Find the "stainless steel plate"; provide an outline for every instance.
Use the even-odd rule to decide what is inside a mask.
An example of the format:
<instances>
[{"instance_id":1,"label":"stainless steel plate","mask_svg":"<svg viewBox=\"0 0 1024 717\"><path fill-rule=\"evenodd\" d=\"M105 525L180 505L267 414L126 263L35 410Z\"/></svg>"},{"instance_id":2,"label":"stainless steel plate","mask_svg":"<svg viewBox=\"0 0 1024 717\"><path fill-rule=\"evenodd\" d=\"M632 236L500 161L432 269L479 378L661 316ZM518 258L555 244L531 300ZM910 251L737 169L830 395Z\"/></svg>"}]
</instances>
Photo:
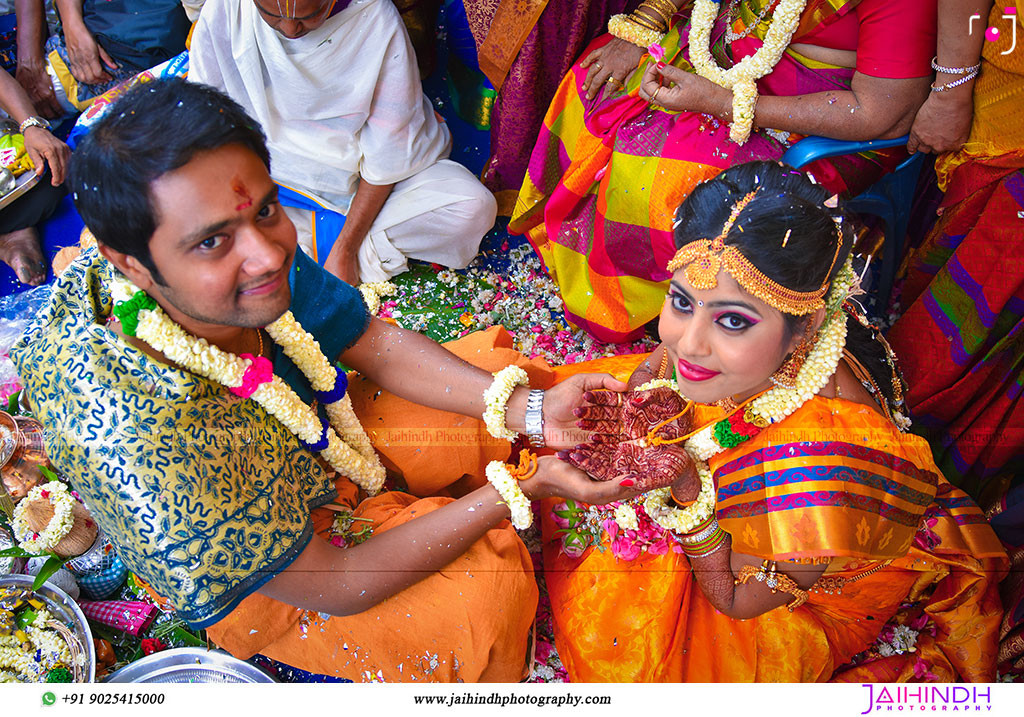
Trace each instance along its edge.
<instances>
[{"instance_id":1,"label":"stainless steel plate","mask_svg":"<svg viewBox=\"0 0 1024 717\"><path fill-rule=\"evenodd\" d=\"M86 664L84 668L85 682L95 682L95 674L96 656L90 627L84 615L75 601L62 590L50 584L44 584L41 588L35 591L35 595L42 599L55 618L68 626L80 642L86 657ZM0 587L13 586L30 589L34 580L34 576L8 574L0 577Z\"/></svg>"},{"instance_id":2,"label":"stainless steel plate","mask_svg":"<svg viewBox=\"0 0 1024 717\"><path fill-rule=\"evenodd\" d=\"M277 681L260 668L234 657L222 650L209 650L199 647L187 647L167 650L149 655L114 672L105 681L112 683L272 683Z\"/></svg>"},{"instance_id":3,"label":"stainless steel plate","mask_svg":"<svg viewBox=\"0 0 1024 717\"><path fill-rule=\"evenodd\" d=\"M0 209L5 208L27 192L39 182L40 178L33 170L29 170L20 175L16 180L14 188L0 198Z\"/></svg>"}]
</instances>

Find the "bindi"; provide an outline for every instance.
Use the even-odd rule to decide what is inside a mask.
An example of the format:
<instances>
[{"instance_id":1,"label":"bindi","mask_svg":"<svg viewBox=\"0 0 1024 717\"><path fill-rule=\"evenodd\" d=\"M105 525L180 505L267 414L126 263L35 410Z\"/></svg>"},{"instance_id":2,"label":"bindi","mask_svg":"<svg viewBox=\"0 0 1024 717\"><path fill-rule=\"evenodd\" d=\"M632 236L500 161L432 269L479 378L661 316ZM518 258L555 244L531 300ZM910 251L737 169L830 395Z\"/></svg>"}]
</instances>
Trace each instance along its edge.
<instances>
[{"instance_id":1,"label":"bindi","mask_svg":"<svg viewBox=\"0 0 1024 717\"><path fill-rule=\"evenodd\" d=\"M252 207L253 201L245 185L239 180L235 178L232 183L232 189L235 193L242 201L236 205L235 210L239 211Z\"/></svg>"}]
</instances>

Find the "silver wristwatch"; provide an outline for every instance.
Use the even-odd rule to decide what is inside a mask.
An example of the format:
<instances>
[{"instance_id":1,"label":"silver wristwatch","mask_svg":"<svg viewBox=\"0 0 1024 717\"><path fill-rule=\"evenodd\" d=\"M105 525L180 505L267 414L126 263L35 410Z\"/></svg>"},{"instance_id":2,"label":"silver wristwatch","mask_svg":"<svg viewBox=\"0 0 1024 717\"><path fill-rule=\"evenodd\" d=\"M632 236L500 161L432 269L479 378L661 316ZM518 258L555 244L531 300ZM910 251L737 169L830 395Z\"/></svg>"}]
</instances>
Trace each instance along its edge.
<instances>
[{"instance_id":1,"label":"silver wristwatch","mask_svg":"<svg viewBox=\"0 0 1024 717\"><path fill-rule=\"evenodd\" d=\"M543 433L543 411L544 391L535 389L529 392L526 406L525 417L526 434L531 444L535 448L542 448L546 445Z\"/></svg>"},{"instance_id":2,"label":"silver wristwatch","mask_svg":"<svg viewBox=\"0 0 1024 717\"><path fill-rule=\"evenodd\" d=\"M29 127L39 127L46 130L51 130L51 125L47 120L38 116L30 116L19 125L19 131L22 135Z\"/></svg>"}]
</instances>

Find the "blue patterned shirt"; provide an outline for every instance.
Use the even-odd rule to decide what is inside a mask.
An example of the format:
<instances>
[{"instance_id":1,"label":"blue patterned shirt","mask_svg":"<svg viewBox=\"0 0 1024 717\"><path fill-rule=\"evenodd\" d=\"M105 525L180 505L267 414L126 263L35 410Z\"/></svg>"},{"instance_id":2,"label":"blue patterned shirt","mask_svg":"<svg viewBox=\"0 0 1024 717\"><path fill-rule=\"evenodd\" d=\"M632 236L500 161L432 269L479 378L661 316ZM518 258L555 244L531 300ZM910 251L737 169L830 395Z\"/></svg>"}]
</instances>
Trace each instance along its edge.
<instances>
[{"instance_id":1,"label":"blue patterned shirt","mask_svg":"<svg viewBox=\"0 0 1024 717\"><path fill-rule=\"evenodd\" d=\"M287 429L251 399L240 399L218 384L154 360L126 342L105 325L113 307L106 281L112 268L95 250L88 250L57 280L52 299L11 352L38 418L46 425L46 449L53 464L70 480L126 564L174 604L182 618L199 629L215 623L294 560L312 537L310 509L333 500L336 491L325 469ZM323 271L299 250L290 273L293 313L332 360L358 339L370 320L358 291ZM312 387L277 346L274 355L275 372L309 402Z\"/></svg>"}]
</instances>

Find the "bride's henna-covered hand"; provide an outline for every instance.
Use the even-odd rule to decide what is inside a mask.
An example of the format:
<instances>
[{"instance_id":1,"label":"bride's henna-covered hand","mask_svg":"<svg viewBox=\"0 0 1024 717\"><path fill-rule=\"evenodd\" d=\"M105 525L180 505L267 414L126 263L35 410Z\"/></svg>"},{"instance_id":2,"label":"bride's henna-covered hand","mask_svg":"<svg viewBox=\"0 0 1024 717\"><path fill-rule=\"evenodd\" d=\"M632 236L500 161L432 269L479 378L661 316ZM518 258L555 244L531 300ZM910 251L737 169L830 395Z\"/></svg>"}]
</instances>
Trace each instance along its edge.
<instances>
[{"instance_id":1,"label":"bride's henna-covered hand","mask_svg":"<svg viewBox=\"0 0 1024 717\"><path fill-rule=\"evenodd\" d=\"M548 446L556 450L567 449L582 441L586 441L590 438L577 427L577 412L581 406L585 405L586 396L596 392L613 396L612 401L622 391L627 390L627 385L608 374L577 374L547 390L543 406L545 440Z\"/></svg>"},{"instance_id":2,"label":"bride's henna-covered hand","mask_svg":"<svg viewBox=\"0 0 1024 717\"><path fill-rule=\"evenodd\" d=\"M586 397L590 403L579 410L580 420L578 425L594 432L593 441L562 453L560 457L600 480L632 481L631 485L643 491L670 485L682 476L696 475L694 463L681 444L663 444L656 447L648 446L644 441L653 428L683 412L685 406L679 395L667 387L629 394L620 403L616 395L593 391ZM688 432L691 421L689 416L682 416L659 428L656 434L665 439L677 438Z\"/></svg>"},{"instance_id":3,"label":"bride's henna-covered hand","mask_svg":"<svg viewBox=\"0 0 1024 717\"><path fill-rule=\"evenodd\" d=\"M674 391L666 386L645 391L620 394L605 391L588 391L583 396L585 404L575 411L577 427L591 433L591 441L595 443L614 443L646 437L649 431L662 422L681 413L685 407L685 401ZM664 438L676 438L688 432L691 420L688 414L659 429L658 435Z\"/></svg>"},{"instance_id":4,"label":"bride's henna-covered hand","mask_svg":"<svg viewBox=\"0 0 1024 717\"><path fill-rule=\"evenodd\" d=\"M642 492L672 485L682 476L697 475L693 461L680 444L672 444L655 447L643 447L637 441L615 444L586 444L559 454L564 460L586 472L597 480L615 482L621 485L630 486Z\"/></svg>"}]
</instances>

